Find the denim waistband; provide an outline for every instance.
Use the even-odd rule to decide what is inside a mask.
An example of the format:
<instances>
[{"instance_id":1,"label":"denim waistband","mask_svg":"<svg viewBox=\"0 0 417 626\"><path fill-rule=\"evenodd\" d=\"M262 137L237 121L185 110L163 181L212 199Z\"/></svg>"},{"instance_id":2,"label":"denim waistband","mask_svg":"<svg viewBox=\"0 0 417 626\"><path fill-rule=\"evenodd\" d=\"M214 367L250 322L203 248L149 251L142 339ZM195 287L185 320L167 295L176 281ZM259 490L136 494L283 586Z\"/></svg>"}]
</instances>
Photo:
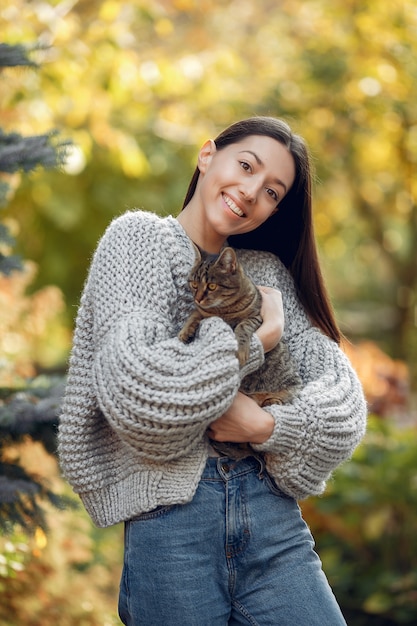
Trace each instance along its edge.
<instances>
[{"instance_id":1,"label":"denim waistband","mask_svg":"<svg viewBox=\"0 0 417 626\"><path fill-rule=\"evenodd\" d=\"M232 459L226 456L221 457L209 457L202 475L201 480L229 480L241 475L254 471L258 472L259 476L265 469L265 464L262 457L254 456L249 456L239 460Z\"/></svg>"}]
</instances>

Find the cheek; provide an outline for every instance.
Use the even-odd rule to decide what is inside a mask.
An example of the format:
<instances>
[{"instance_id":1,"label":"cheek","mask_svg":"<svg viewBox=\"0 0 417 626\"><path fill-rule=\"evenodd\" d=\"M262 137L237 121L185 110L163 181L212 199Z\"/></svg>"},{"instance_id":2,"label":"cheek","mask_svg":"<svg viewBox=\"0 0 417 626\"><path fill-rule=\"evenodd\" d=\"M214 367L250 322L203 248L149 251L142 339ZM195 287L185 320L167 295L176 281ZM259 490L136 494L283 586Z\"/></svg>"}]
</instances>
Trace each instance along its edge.
<instances>
[{"instance_id":1,"label":"cheek","mask_svg":"<svg viewBox=\"0 0 417 626\"><path fill-rule=\"evenodd\" d=\"M259 215L259 223L262 223L269 219L271 216L275 214L278 209L277 208L277 207L272 208L268 205Z\"/></svg>"},{"instance_id":2,"label":"cheek","mask_svg":"<svg viewBox=\"0 0 417 626\"><path fill-rule=\"evenodd\" d=\"M237 173L232 165L228 162L220 161L215 162L213 161L207 176L207 182L211 187L215 186L220 187L225 185L236 184L238 183Z\"/></svg>"}]
</instances>

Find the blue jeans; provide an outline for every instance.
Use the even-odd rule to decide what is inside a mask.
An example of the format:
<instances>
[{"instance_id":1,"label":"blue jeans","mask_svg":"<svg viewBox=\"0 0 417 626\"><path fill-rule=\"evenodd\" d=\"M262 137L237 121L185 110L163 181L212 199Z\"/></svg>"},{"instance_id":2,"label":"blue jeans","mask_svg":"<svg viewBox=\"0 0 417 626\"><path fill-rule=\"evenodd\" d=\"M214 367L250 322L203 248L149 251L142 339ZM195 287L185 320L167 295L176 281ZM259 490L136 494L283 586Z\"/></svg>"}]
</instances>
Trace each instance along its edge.
<instances>
[{"instance_id":1,"label":"blue jeans","mask_svg":"<svg viewBox=\"0 0 417 626\"><path fill-rule=\"evenodd\" d=\"M209 459L195 496L189 504L161 507L125 522L125 553L119 600L119 614L125 626L341 626L346 624L321 567L321 562L314 550L314 541L295 500L282 493L265 470L263 460L251 456L237 462L224 457Z\"/></svg>"}]
</instances>

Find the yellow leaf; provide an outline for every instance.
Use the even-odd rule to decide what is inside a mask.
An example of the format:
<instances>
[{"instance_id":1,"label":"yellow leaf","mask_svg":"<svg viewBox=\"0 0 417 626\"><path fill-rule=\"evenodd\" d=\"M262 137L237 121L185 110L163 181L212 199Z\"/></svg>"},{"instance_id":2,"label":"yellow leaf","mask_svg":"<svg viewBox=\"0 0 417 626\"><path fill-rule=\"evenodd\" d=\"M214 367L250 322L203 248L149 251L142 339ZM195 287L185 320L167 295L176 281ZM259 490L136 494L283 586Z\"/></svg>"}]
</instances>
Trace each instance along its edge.
<instances>
[{"instance_id":1,"label":"yellow leaf","mask_svg":"<svg viewBox=\"0 0 417 626\"><path fill-rule=\"evenodd\" d=\"M35 529L35 541L36 545L39 549L43 549L46 547L47 543L47 538L43 530L39 527Z\"/></svg>"},{"instance_id":2,"label":"yellow leaf","mask_svg":"<svg viewBox=\"0 0 417 626\"><path fill-rule=\"evenodd\" d=\"M388 610L391 606L391 602L388 594L384 594L380 592L377 592L369 597L364 603L364 608L366 612L373 614L379 614L383 613Z\"/></svg>"},{"instance_id":3,"label":"yellow leaf","mask_svg":"<svg viewBox=\"0 0 417 626\"><path fill-rule=\"evenodd\" d=\"M119 144L119 156L122 168L126 176L134 178L146 175L150 170L148 161L145 155L136 142L133 137L124 137Z\"/></svg>"},{"instance_id":4,"label":"yellow leaf","mask_svg":"<svg viewBox=\"0 0 417 626\"><path fill-rule=\"evenodd\" d=\"M100 9L99 16L103 20L108 22L112 22L118 15L121 7L121 3L113 0L108 0L102 4Z\"/></svg>"},{"instance_id":5,"label":"yellow leaf","mask_svg":"<svg viewBox=\"0 0 417 626\"><path fill-rule=\"evenodd\" d=\"M155 30L159 37L163 38L166 37L172 33L174 29L173 23L167 18L162 18L157 21L154 26Z\"/></svg>"},{"instance_id":6,"label":"yellow leaf","mask_svg":"<svg viewBox=\"0 0 417 626\"><path fill-rule=\"evenodd\" d=\"M390 514L389 509L383 509L375 512L365 518L363 522L363 529L365 536L369 539L377 539L383 536L385 530L389 522Z\"/></svg>"}]
</instances>

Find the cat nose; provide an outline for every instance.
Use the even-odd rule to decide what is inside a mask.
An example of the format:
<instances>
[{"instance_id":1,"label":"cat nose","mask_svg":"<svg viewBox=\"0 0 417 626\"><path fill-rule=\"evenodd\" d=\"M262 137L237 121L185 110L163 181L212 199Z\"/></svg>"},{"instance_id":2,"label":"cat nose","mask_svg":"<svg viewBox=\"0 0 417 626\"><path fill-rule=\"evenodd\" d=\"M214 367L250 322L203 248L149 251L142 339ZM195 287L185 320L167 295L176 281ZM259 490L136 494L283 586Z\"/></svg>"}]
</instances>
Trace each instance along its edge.
<instances>
[{"instance_id":1,"label":"cat nose","mask_svg":"<svg viewBox=\"0 0 417 626\"><path fill-rule=\"evenodd\" d=\"M194 297L194 300L198 303L199 303L203 300L204 296L204 290L200 289L198 289Z\"/></svg>"}]
</instances>

